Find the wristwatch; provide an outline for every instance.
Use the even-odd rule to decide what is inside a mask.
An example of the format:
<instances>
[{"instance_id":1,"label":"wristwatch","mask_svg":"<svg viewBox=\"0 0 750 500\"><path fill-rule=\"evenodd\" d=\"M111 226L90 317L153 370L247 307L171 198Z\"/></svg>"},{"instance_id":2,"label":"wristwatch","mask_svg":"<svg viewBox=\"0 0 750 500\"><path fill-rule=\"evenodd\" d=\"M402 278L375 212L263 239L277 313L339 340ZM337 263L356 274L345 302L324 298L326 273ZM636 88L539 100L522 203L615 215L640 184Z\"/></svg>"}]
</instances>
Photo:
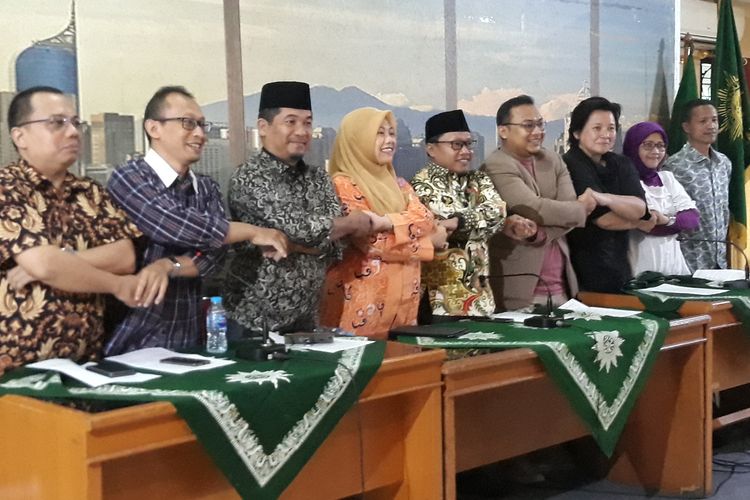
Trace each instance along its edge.
<instances>
[{"instance_id":1,"label":"wristwatch","mask_svg":"<svg viewBox=\"0 0 750 500\"><path fill-rule=\"evenodd\" d=\"M676 216L670 216L669 218L668 216L668 221L666 224L666 226L671 226L675 224L676 220Z\"/></svg>"},{"instance_id":2,"label":"wristwatch","mask_svg":"<svg viewBox=\"0 0 750 500\"><path fill-rule=\"evenodd\" d=\"M167 257L172 263L172 268L169 273L169 276L172 277L176 276L179 272L182 267L182 264L177 260L176 256L172 255Z\"/></svg>"}]
</instances>

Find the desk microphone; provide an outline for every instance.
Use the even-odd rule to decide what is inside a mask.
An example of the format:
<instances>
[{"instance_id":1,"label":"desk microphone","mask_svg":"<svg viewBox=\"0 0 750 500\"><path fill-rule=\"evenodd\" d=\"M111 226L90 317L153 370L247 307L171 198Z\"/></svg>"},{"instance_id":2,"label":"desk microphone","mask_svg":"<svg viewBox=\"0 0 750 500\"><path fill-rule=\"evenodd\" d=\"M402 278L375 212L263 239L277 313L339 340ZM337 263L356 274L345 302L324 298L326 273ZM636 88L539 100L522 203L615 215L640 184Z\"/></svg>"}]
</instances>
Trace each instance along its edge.
<instances>
[{"instance_id":1,"label":"desk microphone","mask_svg":"<svg viewBox=\"0 0 750 500\"><path fill-rule=\"evenodd\" d=\"M286 348L285 345L275 343L270 337L266 318L264 314L261 319L262 323L261 339L261 343L253 342L243 342L237 347L235 353L236 357L253 361L282 360L287 359L285 355Z\"/></svg>"},{"instance_id":2,"label":"desk microphone","mask_svg":"<svg viewBox=\"0 0 750 500\"><path fill-rule=\"evenodd\" d=\"M543 328L547 329L570 326L564 322L564 318L553 314L554 307L552 301L552 296L548 285L544 279L538 274L534 273L513 273L515 274L491 275L486 278L501 278L526 276L535 277L544 285L547 295L547 300L545 310L545 314L531 317L524 320L524 325L539 328Z\"/></svg>"},{"instance_id":3,"label":"desk microphone","mask_svg":"<svg viewBox=\"0 0 750 500\"><path fill-rule=\"evenodd\" d=\"M681 242L686 241L691 241L728 244L735 248L742 256L744 260L745 279L742 279L726 281L722 283L722 287L729 289L746 289L750 288L750 265L746 254L740 246L730 240L711 239L679 237L676 240Z\"/></svg>"}]
</instances>

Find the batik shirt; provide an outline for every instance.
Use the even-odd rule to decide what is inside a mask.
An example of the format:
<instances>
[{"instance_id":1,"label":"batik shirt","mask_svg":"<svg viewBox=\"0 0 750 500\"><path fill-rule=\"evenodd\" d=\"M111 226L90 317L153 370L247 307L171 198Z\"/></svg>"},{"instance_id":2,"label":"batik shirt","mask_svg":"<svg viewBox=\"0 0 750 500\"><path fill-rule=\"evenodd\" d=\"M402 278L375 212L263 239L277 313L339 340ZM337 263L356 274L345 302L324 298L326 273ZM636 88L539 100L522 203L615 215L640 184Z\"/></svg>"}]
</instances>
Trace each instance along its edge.
<instances>
[{"instance_id":1,"label":"batik shirt","mask_svg":"<svg viewBox=\"0 0 750 500\"><path fill-rule=\"evenodd\" d=\"M292 242L319 250L319 255L291 253L288 257L277 262L263 257L259 248L249 244L235 245L235 256L226 275L224 303L230 317L246 328L261 329L264 325L271 329L282 331L309 329L317 325L320 290L323 284L327 267L342 257L342 247L329 238L334 218L341 216L340 204L327 173L321 168L308 165L302 161L291 167L263 150L236 170L229 183L228 201L231 215L235 220L283 231Z\"/></svg>"},{"instance_id":2,"label":"batik shirt","mask_svg":"<svg viewBox=\"0 0 750 500\"><path fill-rule=\"evenodd\" d=\"M710 147L708 158L699 152L687 142L679 151L667 159L663 169L672 172L677 180L685 189L690 197L694 200L700 215L700 226L694 231L685 233L685 238L726 240L729 226L729 207L728 203L729 187L732 166L730 161L726 156ZM690 241L681 241L681 248L690 270L723 268L727 267L726 247L725 243L717 243Z\"/></svg>"},{"instance_id":3,"label":"batik shirt","mask_svg":"<svg viewBox=\"0 0 750 500\"><path fill-rule=\"evenodd\" d=\"M416 324L420 295L420 263L433 258L433 245L430 238L434 223L433 215L419 200L411 187L404 179L398 178L397 183L407 205L401 212L385 214L392 223L392 230L377 233L361 238L350 238L350 243L344 252L343 260L330 268L327 273L321 308L321 323L326 326L337 327L358 335L383 340L387 339L389 330L395 327ZM355 181L344 175L336 175L333 180L336 191L341 200L344 213L348 214L355 210L374 211L367 198Z\"/></svg>"},{"instance_id":4,"label":"batik shirt","mask_svg":"<svg viewBox=\"0 0 750 500\"><path fill-rule=\"evenodd\" d=\"M39 282L33 282L18 290L9 290L7 272L16 265L15 257L27 250L44 245L51 245L78 251L140 236L138 230L114 204L101 186L87 178L78 178L67 172L60 188L56 189L50 181L22 160L0 170L0 357L10 356L13 367L43 359L59 357L82 361L97 358L102 348L104 303L102 295L65 292Z\"/></svg>"},{"instance_id":5,"label":"batik shirt","mask_svg":"<svg viewBox=\"0 0 750 500\"><path fill-rule=\"evenodd\" d=\"M190 256L199 271L199 277L171 277L165 296L160 304L130 309L117 325L105 349L107 356L146 347L162 347L172 349L189 349L199 346L202 314L200 302L202 278L214 271L223 261L226 248L223 243L229 227L218 185L211 177L190 173L182 179L156 151L149 150L144 159L130 161L116 169L109 180L108 189L111 195L123 208L145 235L138 263L139 270L157 260L172 256Z\"/></svg>"},{"instance_id":6,"label":"batik shirt","mask_svg":"<svg viewBox=\"0 0 750 500\"><path fill-rule=\"evenodd\" d=\"M422 283L427 289L434 314L467 315L487 316L495 312L495 303L490 286L486 278L489 274L488 240L503 227L506 214L505 202L501 199L489 177L482 171L471 171L465 174L458 174L432 163L416 173L411 183L422 203L427 206L438 219L448 219L459 215L463 224L450 236L448 250L435 252L435 260L422 264Z\"/></svg>"}]
</instances>

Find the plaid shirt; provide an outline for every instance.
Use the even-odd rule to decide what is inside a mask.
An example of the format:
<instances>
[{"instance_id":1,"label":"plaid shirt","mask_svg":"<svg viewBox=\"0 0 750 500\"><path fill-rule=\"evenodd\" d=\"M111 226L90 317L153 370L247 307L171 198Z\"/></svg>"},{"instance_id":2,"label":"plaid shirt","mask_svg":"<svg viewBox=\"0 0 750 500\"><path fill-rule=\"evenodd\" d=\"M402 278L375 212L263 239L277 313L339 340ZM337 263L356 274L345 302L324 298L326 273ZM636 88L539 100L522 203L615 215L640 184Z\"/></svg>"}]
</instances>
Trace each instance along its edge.
<instances>
[{"instance_id":1,"label":"plaid shirt","mask_svg":"<svg viewBox=\"0 0 750 500\"><path fill-rule=\"evenodd\" d=\"M222 244L229 228L217 183L208 177L190 172L191 182L183 183L174 171L154 150L150 150L143 160L131 161L117 168L109 179L108 190L111 196L125 211L145 235L145 249L139 253L139 269L159 259L170 256L192 256L201 276L207 275L224 259L226 247ZM195 348L200 336L200 301L201 277L195 278L171 278L163 303L151 307L130 309L123 320L118 324L105 348L106 356L146 347L158 346L173 349Z\"/></svg>"}]
</instances>

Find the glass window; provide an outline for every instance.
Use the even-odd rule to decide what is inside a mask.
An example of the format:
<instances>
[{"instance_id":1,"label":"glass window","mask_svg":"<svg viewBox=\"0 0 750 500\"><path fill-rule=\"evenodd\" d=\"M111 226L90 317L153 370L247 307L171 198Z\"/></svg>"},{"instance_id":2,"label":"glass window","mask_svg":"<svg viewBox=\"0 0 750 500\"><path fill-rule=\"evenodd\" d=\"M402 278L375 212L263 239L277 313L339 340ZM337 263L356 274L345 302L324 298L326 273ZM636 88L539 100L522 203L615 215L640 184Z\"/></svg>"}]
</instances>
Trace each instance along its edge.
<instances>
[{"instance_id":1,"label":"glass window","mask_svg":"<svg viewBox=\"0 0 750 500\"><path fill-rule=\"evenodd\" d=\"M182 85L192 92L202 106L218 109L226 105L226 78L222 0L134 0L126 2L111 0L78 0L72 16L71 3L55 0L31 0L27 2L0 2L0 17L3 21L3 41L0 45L0 64L8 77L0 83L0 100L2 119L0 135L0 159L5 164L15 159L15 151L10 149L6 122L7 104L17 89L40 84L55 86L76 97L81 118L88 121L80 170L104 183L113 167L136 155L144 154L146 147L142 130L143 111L151 95L160 87L166 85ZM225 166L218 144L222 142L220 126L209 142L204 157L194 169L218 177L218 171Z\"/></svg>"},{"instance_id":2,"label":"glass window","mask_svg":"<svg viewBox=\"0 0 750 500\"><path fill-rule=\"evenodd\" d=\"M277 80L299 80L311 83L314 121L314 139L306 159L323 166L328 158L342 117L354 109L367 106L393 110L399 121L398 148L394 161L398 174L409 178L427 162L422 145L425 121L430 115L445 109L444 34L443 0L426 0L417 2L354 0L314 0L303 2L288 0L257 0L241 2L243 72L246 99L245 116L249 136L248 149L251 154L260 147L256 131L259 92L264 83Z\"/></svg>"}]
</instances>

